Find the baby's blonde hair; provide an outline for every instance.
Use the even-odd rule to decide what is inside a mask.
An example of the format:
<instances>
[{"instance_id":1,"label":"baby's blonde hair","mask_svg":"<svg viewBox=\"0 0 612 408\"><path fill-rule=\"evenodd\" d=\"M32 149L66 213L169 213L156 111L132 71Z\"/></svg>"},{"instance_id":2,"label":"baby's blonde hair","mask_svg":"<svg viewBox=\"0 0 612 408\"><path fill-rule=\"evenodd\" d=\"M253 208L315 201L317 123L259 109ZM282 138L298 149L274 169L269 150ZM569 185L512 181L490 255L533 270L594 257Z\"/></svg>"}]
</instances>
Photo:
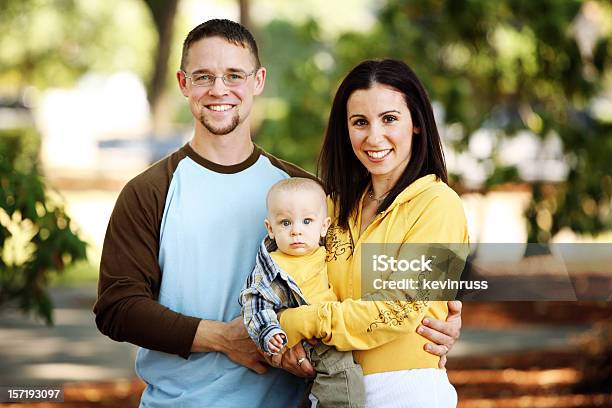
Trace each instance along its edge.
<instances>
[{"instance_id":1,"label":"baby's blonde hair","mask_svg":"<svg viewBox=\"0 0 612 408\"><path fill-rule=\"evenodd\" d=\"M267 195L266 202L268 211L270 207L270 200L276 193L288 191L299 191L307 189L316 192L320 193L322 201L325 202L326 196L323 188L320 183L312 179L299 177L293 177L284 179L274 184L270 189ZM326 210L326 205L324 205L324 206Z\"/></svg>"}]
</instances>

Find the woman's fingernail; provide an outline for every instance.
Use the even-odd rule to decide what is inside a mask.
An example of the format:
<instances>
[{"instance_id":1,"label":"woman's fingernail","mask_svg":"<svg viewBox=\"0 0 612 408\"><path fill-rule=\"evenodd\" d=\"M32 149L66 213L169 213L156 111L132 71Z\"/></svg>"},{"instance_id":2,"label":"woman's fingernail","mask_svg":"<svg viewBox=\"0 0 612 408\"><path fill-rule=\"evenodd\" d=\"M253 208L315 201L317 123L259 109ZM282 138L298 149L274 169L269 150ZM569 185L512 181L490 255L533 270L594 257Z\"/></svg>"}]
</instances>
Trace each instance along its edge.
<instances>
[{"instance_id":1,"label":"woman's fingernail","mask_svg":"<svg viewBox=\"0 0 612 408\"><path fill-rule=\"evenodd\" d=\"M419 326L417 330L417 331L419 334L423 334L424 330L425 329L421 326Z\"/></svg>"},{"instance_id":2,"label":"woman's fingernail","mask_svg":"<svg viewBox=\"0 0 612 408\"><path fill-rule=\"evenodd\" d=\"M432 346L429 344L426 345L426 350L430 351L432 350Z\"/></svg>"},{"instance_id":3,"label":"woman's fingernail","mask_svg":"<svg viewBox=\"0 0 612 408\"><path fill-rule=\"evenodd\" d=\"M430 320L427 318L426 317L423 321L423 324L427 324L426 325L430 323Z\"/></svg>"}]
</instances>

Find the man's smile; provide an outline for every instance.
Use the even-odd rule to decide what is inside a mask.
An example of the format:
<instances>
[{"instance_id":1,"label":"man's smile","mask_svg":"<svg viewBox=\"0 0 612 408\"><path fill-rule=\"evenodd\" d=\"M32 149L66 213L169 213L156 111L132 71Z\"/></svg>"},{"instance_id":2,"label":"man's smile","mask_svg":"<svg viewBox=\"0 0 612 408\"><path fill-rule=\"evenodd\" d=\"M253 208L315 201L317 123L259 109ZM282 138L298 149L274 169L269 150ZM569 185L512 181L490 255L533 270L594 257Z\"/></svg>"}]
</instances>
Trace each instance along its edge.
<instances>
[{"instance_id":1,"label":"man's smile","mask_svg":"<svg viewBox=\"0 0 612 408\"><path fill-rule=\"evenodd\" d=\"M205 105L206 108L213 111L218 112L224 112L229 110L235 107L237 105L227 104L208 104L210 105Z\"/></svg>"}]
</instances>

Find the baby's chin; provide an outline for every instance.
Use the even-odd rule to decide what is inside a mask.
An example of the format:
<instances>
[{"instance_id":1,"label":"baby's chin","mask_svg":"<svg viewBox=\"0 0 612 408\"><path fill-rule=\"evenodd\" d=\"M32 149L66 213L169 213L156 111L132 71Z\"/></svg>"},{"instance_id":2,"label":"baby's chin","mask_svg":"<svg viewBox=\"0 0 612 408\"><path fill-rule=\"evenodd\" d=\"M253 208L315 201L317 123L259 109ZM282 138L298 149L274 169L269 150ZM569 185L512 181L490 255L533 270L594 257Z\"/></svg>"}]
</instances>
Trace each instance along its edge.
<instances>
[{"instance_id":1,"label":"baby's chin","mask_svg":"<svg viewBox=\"0 0 612 408\"><path fill-rule=\"evenodd\" d=\"M313 247L305 245L304 246L296 247L289 247L281 248L282 252L288 255L297 256L301 256L308 255L316 251L318 247Z\"/></svg>"}]
</instances>

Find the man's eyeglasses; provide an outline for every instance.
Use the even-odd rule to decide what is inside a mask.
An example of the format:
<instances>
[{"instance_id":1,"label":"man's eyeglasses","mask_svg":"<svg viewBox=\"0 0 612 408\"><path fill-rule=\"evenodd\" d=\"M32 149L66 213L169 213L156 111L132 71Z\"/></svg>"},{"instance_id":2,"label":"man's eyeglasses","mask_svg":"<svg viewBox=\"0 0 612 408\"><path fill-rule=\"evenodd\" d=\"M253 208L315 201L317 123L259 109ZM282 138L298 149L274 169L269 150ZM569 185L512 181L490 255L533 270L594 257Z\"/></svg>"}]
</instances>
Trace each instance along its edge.
<instances>
[{"instance_id":1,"label":"man's eyeglasses","mask_svg":"<svg viewBox=\"0 0 612 408\"><path fill-rule=\"evenodd\" d=\"M211 74L205 73L195 73L189 76L188 76L186 72L182 71L185 76L185 78L189 79L193 86L202 87L208 87L213 86L217 78L221 78L223 82L226 86L238 86L244 84L249 76L253 74L259 70L256 69L249 73L247 73L238 71L225 74L221 76L216 76Z\"/></svg>"}]
</instances>

